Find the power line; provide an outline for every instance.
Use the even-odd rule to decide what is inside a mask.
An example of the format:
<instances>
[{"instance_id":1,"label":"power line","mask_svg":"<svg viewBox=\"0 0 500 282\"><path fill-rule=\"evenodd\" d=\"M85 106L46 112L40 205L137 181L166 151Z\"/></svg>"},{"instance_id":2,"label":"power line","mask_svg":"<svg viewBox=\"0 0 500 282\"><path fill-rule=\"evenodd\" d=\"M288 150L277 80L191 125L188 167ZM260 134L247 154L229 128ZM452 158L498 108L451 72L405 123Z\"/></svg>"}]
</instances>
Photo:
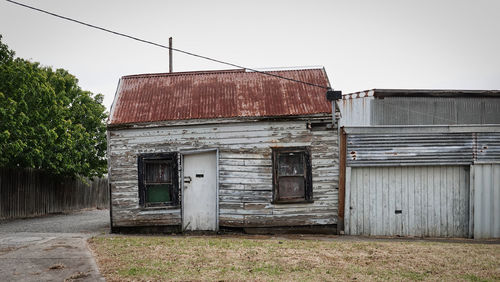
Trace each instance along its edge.
<instances>
[{"instance_id":1,"label":"power line","mask_svg":"<svg viewBox=\"0 0 500 282\"><path fill-rule=\"evenodd\" d=\"M66 20L97 29L120 36L124 37L148 44L167 49L188 55L211 61L219 63L242 69L246 69L254 72L282 79L320 88L325 89L330 89L329 87L307 82L282 76L245 67L231 63L196 54L194 53L178 49L146 40L122 33L98 26L84 22L71 18L57 14L41 9L11 0L5 0L8 2L27 8L47 14L53 16Z\"/></svg>"}]
</instances>

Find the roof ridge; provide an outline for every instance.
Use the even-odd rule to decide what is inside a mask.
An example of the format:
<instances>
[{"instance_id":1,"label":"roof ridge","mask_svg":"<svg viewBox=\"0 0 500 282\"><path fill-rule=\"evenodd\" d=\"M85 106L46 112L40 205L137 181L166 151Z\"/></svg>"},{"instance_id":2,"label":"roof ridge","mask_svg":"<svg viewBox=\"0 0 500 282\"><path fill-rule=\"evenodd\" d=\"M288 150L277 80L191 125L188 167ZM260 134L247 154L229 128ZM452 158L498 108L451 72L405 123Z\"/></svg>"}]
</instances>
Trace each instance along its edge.
<instances>
[{"instance_id":1,"label":"roof ridge","mask_svg":"<svg viewBox=\"0 0 500 282\"><path fill-rule=\"evenodd\" d=\"M216 74L225 73L241 73L245 72L245 69L229 69L227 70L216 70L196 71L176 72L154 73L135 74L122 76L122 79L134 78L155 77L177 76L190 75Z\"/></svg>"},{"instance_id":2,"label":"roof ridge","mask_svg":"<svg viewBox=\"0 0 500 282\"><path fill-rule=\"evenodd\" d=\"M122 79L138 78L155 77L181 76L190 75L199 75L214 74L237 73L256 73L263 72L270 73L283 72L304 71L319 70L323 70L323 67L311 68L307 68L305 67L300 69L293 69L273 70L263 71L256 69L257 71L246 69L239 69L217 70L193 71L182 72L150 73L138 74L128 75L122 76Z\"/></svg>"}]
</instances>

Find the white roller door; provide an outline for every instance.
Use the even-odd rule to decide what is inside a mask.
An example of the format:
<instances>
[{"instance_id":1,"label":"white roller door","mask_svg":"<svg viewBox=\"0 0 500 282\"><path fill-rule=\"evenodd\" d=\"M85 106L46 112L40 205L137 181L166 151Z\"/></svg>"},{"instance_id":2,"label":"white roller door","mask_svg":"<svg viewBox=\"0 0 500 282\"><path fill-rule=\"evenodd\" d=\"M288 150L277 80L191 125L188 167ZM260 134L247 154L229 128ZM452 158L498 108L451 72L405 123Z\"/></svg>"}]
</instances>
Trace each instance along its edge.
<instances>
[{"instance_id":1,"label":"white roller door","mask_svg":"<svg viewBox=\"0 0 500 282\"><path fill-rule=\"evenodd\" d=\"M422 236L439 237L468 237L469 233L469 166L449 166L419 166L397 167L359 167L347 168L346 186L345 227L346 234L357 235Z\"/></svg>"}]
</instances>

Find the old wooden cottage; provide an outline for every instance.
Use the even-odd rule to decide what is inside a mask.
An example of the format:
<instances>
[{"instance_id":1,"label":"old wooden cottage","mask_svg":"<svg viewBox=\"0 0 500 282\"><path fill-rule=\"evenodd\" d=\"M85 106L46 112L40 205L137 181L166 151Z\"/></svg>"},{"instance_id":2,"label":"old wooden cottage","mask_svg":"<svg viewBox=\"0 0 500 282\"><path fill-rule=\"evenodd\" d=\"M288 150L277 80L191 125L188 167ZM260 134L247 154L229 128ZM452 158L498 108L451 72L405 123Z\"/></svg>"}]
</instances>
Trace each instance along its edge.
<instances>
[{"instance_id":1,"label":"old wooden cottage","mask_svg":"<svg viewBox=\"0 0 500 282\"><path fill-rule=\"evenodd\" d=\"M291 228L335 231L338 212L338 131L332 124L332 104L325 98L325 89L244 70L227 70L137 75L125 76L120 79L108 122L109 179L111 188L111 221L113 231L156 229L160 231L209 230L215 231L221 228L242 228L248 230L286 229ZM323 68L311 69L272 71L277 75L328 87L329 81Z\"/></svg>"}]
</instances>

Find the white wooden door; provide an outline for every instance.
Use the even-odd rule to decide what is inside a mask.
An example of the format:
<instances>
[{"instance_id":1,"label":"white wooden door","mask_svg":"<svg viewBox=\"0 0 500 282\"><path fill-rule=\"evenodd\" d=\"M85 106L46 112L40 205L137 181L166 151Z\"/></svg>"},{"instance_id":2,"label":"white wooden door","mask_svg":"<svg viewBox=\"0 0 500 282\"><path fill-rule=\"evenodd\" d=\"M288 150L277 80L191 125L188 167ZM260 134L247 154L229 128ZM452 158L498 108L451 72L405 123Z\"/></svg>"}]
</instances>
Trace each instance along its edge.
<instances>
[{"instance_id":1,"label":"white wooden door","mask_svg":"<svg viewBox=\"0 0 500 282\"><path fill-rule=\"evenodd\" d=\"M184 155L183 169L184 185L182 200L183 210L183 230L192 231L198 230L217 231L217 167L216 152L203 152L205 153L188 154Z\"/></svg>"},{"instance_id":2,"label":"white wooden door","mask_svg":"<svg viewBox=\"0 0 500 282\"><path fill-rule=\"evenodd\" d=\"M356 235L418 236L433 237L467 237L469 232L469 167L463 166L412 166L408 167L361 167L351 168L349 182L346 188L345 230L347 234Z\"/></svg>"}]
</instances>

